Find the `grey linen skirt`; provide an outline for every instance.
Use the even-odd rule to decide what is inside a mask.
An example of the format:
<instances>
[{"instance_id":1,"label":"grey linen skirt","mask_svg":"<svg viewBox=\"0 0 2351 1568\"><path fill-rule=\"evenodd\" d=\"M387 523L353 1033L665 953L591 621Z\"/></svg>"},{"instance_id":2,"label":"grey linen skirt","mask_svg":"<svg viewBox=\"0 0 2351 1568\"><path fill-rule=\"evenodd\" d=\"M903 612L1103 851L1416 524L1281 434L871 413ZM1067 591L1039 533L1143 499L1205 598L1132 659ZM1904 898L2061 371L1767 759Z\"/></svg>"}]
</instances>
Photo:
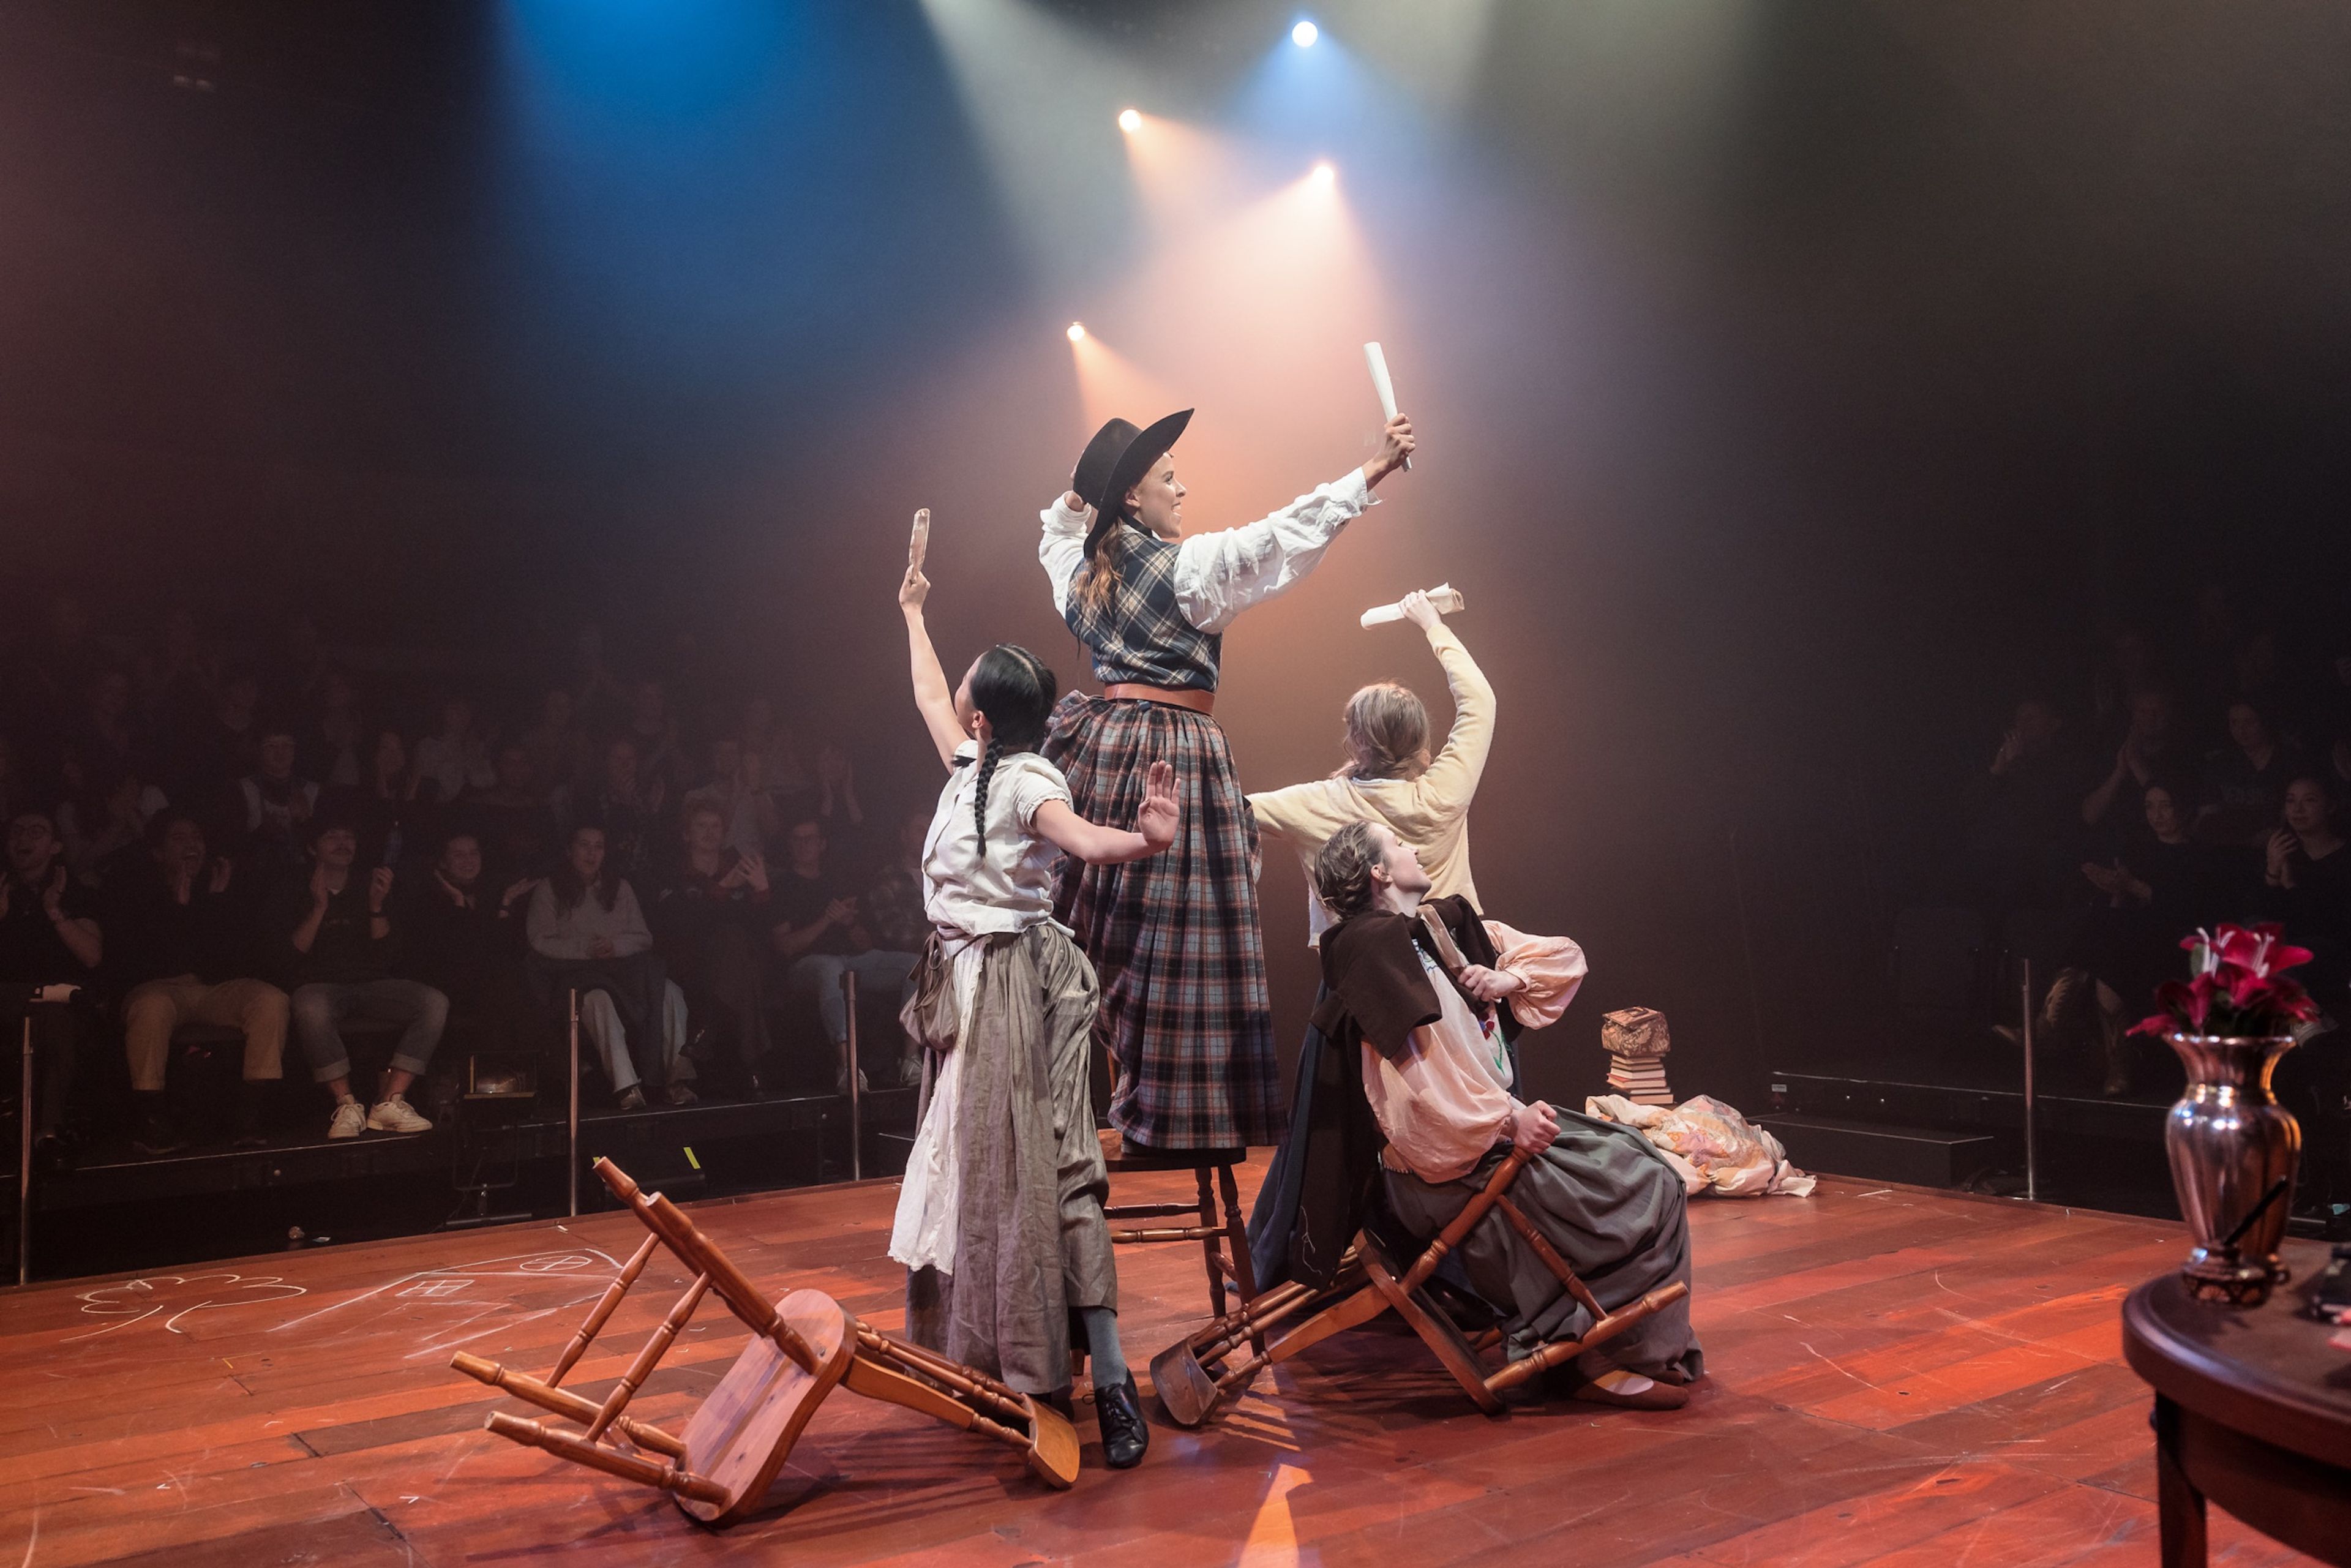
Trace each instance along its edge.
<instances>
[{"instance_id":1,"label":"grey linen skirt","mask_svg":"<svg viewBox=\"0 0 2351 1568\"><path fill-rule=\"evenodd\" d=\"M964 1051L958 1106L961 1139L956 1253L951 1274L932 1268L909 1271L906 1333L914 1343L986 1372L1024 1393L1049 1394L1071 1384L1071 1313L1077 1309L1117 1306L1116 1273L1103 1207L1108 1184L1090 1098L1088 1061L1098 988L1091 964L1060 928L1044 925L986 938L981 969L956 1049ZM938 1060L926 1060L920 1116L928 1117Z\"/></svg>"},{"instance_id":2,"label":"grey linen skirt","mask_svg":"<svg viewBox=\"0 0 2351 1568\"><path fill-rule=\"evenodd\" d=\"M1604 1308L1613 1311L1674 1280L1687 1283L1691 1278L1685 1194L1679 1178L1638 1132L1560 1109L1558 1140L1522 1172L1510 1191L1514 1203L1577 1273ZM1503 1313L1507 1354L1515 1361L1546 1342L1578 1338L1590 1325L1590 1316L1497 1211L1488 1213L1455 1252L1476 1292ZM1702 1375L1703 1356L1689 1322L1687 1296L1588 1354L1606 1364L1677 1384ZM1482 1188L1509 1151L1499 1145L1467 1177L1434 1185L1407 1174L1383 1170L1385 1196L1396 1218L1417 1237L1434 1237Z\"/></svg>"}]
</instances>

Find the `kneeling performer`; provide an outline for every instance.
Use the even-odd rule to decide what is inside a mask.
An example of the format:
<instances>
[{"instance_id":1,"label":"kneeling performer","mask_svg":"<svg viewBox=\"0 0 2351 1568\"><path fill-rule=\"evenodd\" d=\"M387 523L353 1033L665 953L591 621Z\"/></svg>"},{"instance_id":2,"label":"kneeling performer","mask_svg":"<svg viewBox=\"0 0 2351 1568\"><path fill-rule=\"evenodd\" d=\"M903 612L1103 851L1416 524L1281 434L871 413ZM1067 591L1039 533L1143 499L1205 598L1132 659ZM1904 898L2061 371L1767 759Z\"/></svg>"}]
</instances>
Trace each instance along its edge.
<instances>
[{"instance_id":1,"label":"kneeling performer","mask_svg":"<svg viewBox=\"0 0 2351 1568\"><path fill-rule=\"evenodd\" d=\"M1033 1396L1066 1397L1071 1383L1071 1315L1083 1325L1107 1464L1124 1469L1140 1461L1148 1441L1136 1384L1123 1362L1116 1327L1117 1283L1103 1203L1108 1183L1089 1095L1088 1055L1098 997L1094 970L1051 914L1053 873L1061 852L1091 865L1134 861L1165 850L1179 828L1172 768L1163 760L1150 765L1134 832L1097 826L1071 810L1068 783L1038 752L1057 691L1053 672L1028 650L999 644L978 657L952 693L924 625L923 517L902 592L917 706L950 774L925 842L925 910L934 926L906 1011L910 1030L925 1047L924 1105L896 1214L890 1255L909 1268L907 1338Z\"/></svg>"},{"instance_id":2,"label":"kneeling performer","mask_svg":"<svg viewBox=\"0 0 2351 1568\"><path fill-rule=\"evenodd\" d=\"M1513 1146L1534 1155L1511 1189L1513 1200L1609 1312L1691 1274L1681 1180L1638 1132L1515 1097L1494 1004L1508 1005L1520 1022L1539 1027L1556 1019L1584 971L1573 944L1529 937L1484 921L1460 896L1422 902L1432 884L1413 850L1384 825L1355 822L1333 834L1314 862L1315 889L1336 920L1321 941L1328 992L1314 1021L1340 1050L1359 1042L1364 1094L1385 1144L1378 1174L1388 1210L1416 1237L1436 1236L1483 1186ZM1488 1214L1455 1251L1474 1291L1501 1314L1510 1358L1520 1359L1548 1341L1581 1339L1592 1317L1499 1214ZM1703 1366L1685 1297L1552 1373L1581 1399L1646 1408L1677 1408Z\"/></svg>"}]
</instances>

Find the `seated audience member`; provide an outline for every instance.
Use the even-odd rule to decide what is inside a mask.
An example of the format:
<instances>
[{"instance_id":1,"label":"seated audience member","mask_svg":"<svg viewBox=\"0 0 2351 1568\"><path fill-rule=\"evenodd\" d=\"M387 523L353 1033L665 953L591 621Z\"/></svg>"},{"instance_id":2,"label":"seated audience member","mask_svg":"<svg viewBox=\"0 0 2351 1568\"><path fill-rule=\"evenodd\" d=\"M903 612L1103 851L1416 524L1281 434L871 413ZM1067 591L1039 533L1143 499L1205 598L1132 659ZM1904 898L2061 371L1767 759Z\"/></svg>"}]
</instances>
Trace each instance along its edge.
<instances>
[{"instance_id":1,"label":"seated audience member","mask_svg":"<svg viewBox=\"0 0 2351 1568\"><path fill-rule=\"evenodd\" d=\"M2285 781L2305 768L2299 748L2277 738L2262 713L2241 698L2227 708L2229 744L2210 756L2204 772L2203 799L2194 823L2197 835L2209 842L2244 846L2263 841L2279 820Z\"/></svg>"},{"instance_id":2,"label":"seated audience member","mask_svg":"<svg viewBox=\"0 0 2351 1568\"><path fill-rule=\"evenodd\" d=\"M37 811L19 811L7 824L5 877L0 879L0 984L35 990L57 986L86 988L91 984L105 954L95 893L71 880L64 862L63 846L48 816ZM65 1123L78 1058L94 1039L97 1019L85 989L68 1007L36 1009L36 1061L41 1078L35 1112L36 1136L45 1160L53 1161L63 1155ZM12 1007L0 1019L11 1040L23 1027L24 1012Z\"/></svg>"},{"instance_id":3,"label":"seated audience member","mask_svg":"<svg viewBox=\"0 0 2351 1568\"><path fill-rule=\"evenodd\" d=\"M298 767L327 789L356 789L365 778L369 733L357 708L356 694L350 678L338 670L329 670L320 686L319 709L308 721Z\"/></svg>"},{"instance_id":4,"label":"seated audience member","mask_svg":"<svg viewBox=\"0 0 2351 1568\"><path fill-rule=\"evenodd\" d=\"M725 843L742 856L761 855L778 831L775 802L765 786L765 760L758 753L747 750L734 737L723 737L711 743L709 779L684 795L684 807L689 810L705 804L720 812L725 827Z\"/></svg>"},{"instance_id":5,"label":"seated audience member","mask_svg":"<svg viewBox=\"0 0 2351 1568\"><path fill-rule=\"evenodd\" d=\"M2068 854L2081 836L2077 772L2074 759L2063 746L2064 720L2053 705L2036 697L2019 702L2011 727L2004 733L1991 763L1978 820L1970 836L1970 855L1980 889L1994 906L2058 907L2074 888Z\"/></svg>"},{"instance_id":6,"label":"seated audience member","mask_svg":"<svg viewBox=\"0 0 2351 1568\"><path fill-rule=\"evenodd\" d=\"M2335 794L2325 779L2305 770L2288 782L2283 791L2283 824L2264 845L2262 914L2283 925L2286 941L2311 949L2314 957L2300 977L2330 1020L2341 1022L2351 1001L2346 987L2351 987L2351 855L2338 829Z\"/></svg>"},{"instance_id":7,"label":"seated audience member","mask_svg":"<svg viewBox=\"0 0 2351 1568\"><path fill-rule=\"evenodd\" d=\"M1691 1274L1682 1180L1638 1131L1516 1098L1509 1056L1495 1035L1555 1020L1584 975L1582 953L1562 939L1530 938L1485 920L1459 895L1422 903L1431 884L1412 850L1382 823L1343 826L1316 857L1315 888L1333 919L1320 946L1328 995L1316 1014L1361 1083L1378 1136L1353 1143L1365 1152L1384 1139L1377 1175L1390 1214L1416 1239L1437 1236L1513 1151L1531 1158L1509 1191L1510 1200L1610 1311ZM1553 1388L1599 1404L1677 1408L1703 1365L1686 1297L1559 1367L1546 1379ZM1517 1360L1552 1341L1580 1338L1593 1318L1499 1213L1475 1227L1454 1251L1472 1289L1500 1314L1508 1355ZM1438 954L1432 917L1464 962L1453 968ZM1348 1140L1319 1139L1327 1152L1345 1149Z\"/></svg>"},{"instance_id":8,"label":"seated audience member","mask_svg":"<svg viewBox=\"0 0 2351 1568\"><path fill-rule=\"evenodd\" d=\"M224 676L209 712L179 734L160 782L167 797L189 809L209 812L225 800L236 799L238 781L257 769L261 724L259 716L260 685L250 670L233 670Z\"/></svg>"},{"instance_id":9,"label":"seated audience member","mask_svg":"<svg viewBox=\"0 0 2351 1568\"><path fill-rule=\"evenodd\" d=\"M407 917L408 967L421 978L448 998L453 1021L461 1019L472 1027L507 1034L527 1027L522 930L528 898L543 879L527 875L494 883L486 875L485 848L474 832L460 831L444 839L432 869L411 892Z\"/></svg>"},{"instance_id":10,"label":"seated audience member","mask_svg":"<svg viewBox=\"0 0 2351 1568\"><path fill-rule=\"evenodd\" d=\"M316 1082L327 1086L336 1102L328 1136L349 1139L367 1130L420 1134L433 1125L407 1103L405 1092L426 1069L445 1027L448 1005L444 994L421 981L400 977L391 868L358 869L358 831L347 821L319 818L311 824L312 860L308 874L287 877L273 892L260 922L265 957L277 966L290 997L290 1016ZM340 1025L354 1018L402 1025L375 1105L363 1108L351 1092L350 1062Z\"/></svg>"},{"instance_id":11,"label":"seated audience member","mask_svg":"<svg viewBox=\"0 0 2351 1568\"><path fill-rule=\"evenodd\" d=\"M561 817L571 828L592 823L603 831L607 850L606 858L619 876L643 875L648 868L651 836L664 811L668 790L661 779L641 770L637 745L627 737L619 737L605 747L601 777L568 793Z\"/></svg>"},{"instance_id":12,"label":"seated audience member","mask_svg":"<svg viewBox=\"0 0 2351 1568\"><path fill-rule=\"evenodd\" d=\"M647 1101L639 1079L649 1079L673 1106L695 1103L680 1057L687 1034L686 1003L678 987L669 982L633 890L609 860L603 830L586 824L572 831L566 858L532 894L527 921L531 978L542 1000L559 1000L566 991L578 991L581 1027L603 1062L622 1110L643 1109ZM632 1038L644 1061L632 1059Z\"/></svg>"},{"instance_id":13,"label":"seated audience member","mask_svg":"<svg viewBox=\"0 0 2351 1568\"><path fill-rule=\"evenodd\" d=\"M110 666L97 673L89 683L86 706L78 731L71 737L71 744L90 774L110 778L124 771L147 771L146 750L132 723L132 687L129 673Z\"/></svg>"},{"instance_id":14,"label":"seated audience member","mask_svg":"<svg viewBox=\"0 0 2351 1568\"><path fill-rule=\"evenodd\" d=\"M631 716L625 732L636 747L639 775L649 785L657 785L672 799L684 789L688 766L677 724L668 712L665 689L660 681L645 677L635 682L630 689Z\"/></svg>"},{"instance_id":15,"label":"seated audience member","mask_svg":"<svg viewBox=\"0 0 2351 1568\"><path fill-rule=\"evenodd\" d=\"M670 974L684 990L692 1019L729 1041L754 1094L767 1088L761 1078L770 1043L763 1003L761 936L769 925L770 884L763 856L740 852L725 842L725 821L715 803L691 800L684 811L684 855L673 872L656 884L651 922Z\"/></svg>"},{"instance_id":16,"label":"seated audience member","mask_svg":"<svg viewBox=\"0 0 2351 1568\"><path fill-rule=\"evenodd\" d=\"M411 821L420 814L413 798L415 783L408 767L408 753L402 736L395 729L381 727L371 733L362 780L357 789L334 791L331 800L336 813L348 819L359 835L360 863L391 865L397 871L408 849L405 839Z\"/></svg>"},{"instance_id":17,"label":"seated audience member","mask_svg":"<svg viewBox=\"0 0 2351 1568\"><path fill-rule=\"evenodd\" d=\"M279 988L249 975L251 913L230 860L209 857L203 827L184 810L160 814L148 831L149 863L112 890L110 971L128 990L123 1006L125 1042L136 1113L133 1147L142 1155L165 1155L185 1145L166 1111L166 1071L172 1032L184 1024L204 1024L238 1029L245 1038L235 1138L238 1147L259 1144L265 1086L281 1080L289 1000Z\"/></svg>"},{"instance_id":18,"label":"seated audience member","mask_svg":"<svg viewBox=\"0 0 2351 1568\"><path fill-rule=\"evenodd\" d=\"M2111 839L2128 826L2115 808L2117 801L2134 796L2158 779L2173 781L2195 777L2194 765L2179 731L2170 696L2159 689L2142 689L2131 697L2129 727L2117 750L2111 772L2080 801L2080 820L2086 828L2105 830Z\"/></svg>"},{"instance_id":19,"label":"seated audience member","mask_svg":"<svg viewBox=\"0 0 2351 1568\"><path fill-rule=\"evenodd\" d=\"M2105 1075L2103 1092L2113 1098L2129 1090L2128 1026L2155 1010L2154 988L2182 972L2178 941L2185 932L2237 916L2244 880L2235 862L2243 852L2196 842L2174 789L2158 780L2140 792L2145 829L2106 862L2085 862L2077 870L2100 897L2073 935L2039 1011L2037 1040L2052 1044L2066 1042L2077 1011L2086 1000L2093 1006ZM2021 1030L2003 1024L1996 1031L2021 1042Z\"/></svg>"},{"instance_id":20,"label":"seated audience member","mask_svg":"<svg viewBox=\"0 0 2351 1568\"><path fill-rule=\"evenodd\" d=\"M876 949L920 954L933 929L925 904L926 891L922 867L932 812L915 809L900 819L895 857L881 869L861 896L856 930ZM904 1048L899 1064L901 1085L911 1086L920 1082L923 1053L909 1040Z\"/></svg>"},{"instance_id":21,"label":"seated audience member","mask_svg":"<svg viewBox=\"0 0 2351 1568\"><path fill-rule=\"evenodd\" d=\"M110 776L91 774L79 756L69 750L62 760L61 770L67 792L56 813L56 826L66 848L68 863L76 879L93 886L104 884L112 863L143 842L147 823L169 805L162 791L127 767Z\"/></svg>"},{"instance_id":22,"label":"seated audience member","mask_svg":"<svg viewBox=\"0 0 2351 1568\"><path fill-rule=\"evenodd\" d=\"M829 740L819 749L817 772L818 800L815 813L825 831L835 865L846 870L860 858L864 814L857 794L852 759L845 747Z\"/></svg>"},{"instance_id":23,"label":"seated audience member","mask_svg":"<svg viewBox=\"0 0 2351 1568\"><path fill-rule=\"evenodd\" d=\"M475 732L472 705L462 697L451 697L442 706L440 731L420 740L415 747L413 796L434 804L448 805L472 791L487 789L496 779L484 739Z\"/></svg>"},{"instance_id":24,"label":"seated audience member","mask_svg":"<svg viewBox=\"0 0 2351 1568\"><path fill-rule=\"evenodd\" d=\"M746 754L760 756L766 787L779 815L804 810L815 801L814 783L802 761L796 735L789 727L778 721L772 702L764 695L756 695L745 702L739 737Z\"/></svg>"},{"instance_id":25,"label":"seated audience member","mask_svg":"<svg viewBox=\"0 0 2351 1568\"><path fill-rule=\"evenodd\" d=\"M528 754L537 785L559 796L588 775L593 758L586 734L576 721L572 694L566 688L558 685L545 692L538 722L517 739Z\"/></svg>"},{"instance_id":26,"label":"seated audience member","mask_svg":"<svg viewBox=\"0 0 2351 1568\"><path fill-rule=\"evenodd\" d=\"M856 890L831 870L825 826L813 817L791 826L785 839L789 862L786 874L774 880L771 941L775 952L787 962L786 982L795 995L813 994L836 1070L836 1087L847 1089L848 1006L840 983L844 973L856 973L861 990L901 997L918 956L914 951L881 951L860 925ZM893 1077L901 1071L893 1052L884 1058ZM862 1062L859 1065L860 1087L871 1086Z\"/></svg>"},{"instance_id":27,"label":"seated audience member","mask_svg":"<svg viewBox=\"0 0 2351 1568\"><path fill-rule=\"evenodd\" d=\"M266 726L259 746L257 769L241 781L246 832L245 857L253 869L273 876L299 865L311 837L308 828L316 812L319 786L315 782L296 777L294 770L299 743L289 726Z\"/></svg>"},{"instance_id":28,"label":"seated audience member","mask_svg":"<svg viewBox=\"0 0 2351 1568\"><path fill-rule=\"evenodd\" d=\"M500 876L542 873L551 863L558 848L556 826L545 789L539 786L528 747L514 741L497 749L495 787L470 797L459 812L460 820L478 841L481 853Z\"/></svg>"}]
</instances>

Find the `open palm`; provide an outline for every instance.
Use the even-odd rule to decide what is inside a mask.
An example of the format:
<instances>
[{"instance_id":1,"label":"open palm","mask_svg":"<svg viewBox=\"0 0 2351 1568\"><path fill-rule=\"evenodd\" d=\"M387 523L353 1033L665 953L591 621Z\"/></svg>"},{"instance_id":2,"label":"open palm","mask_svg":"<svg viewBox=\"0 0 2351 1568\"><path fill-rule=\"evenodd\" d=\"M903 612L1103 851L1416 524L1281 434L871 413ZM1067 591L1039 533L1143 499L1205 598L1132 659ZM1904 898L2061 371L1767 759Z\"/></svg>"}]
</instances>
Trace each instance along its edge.
<instances>
[{"instance_id":1,"label":"open palm","mask_svg":"<svg viewBox=\"0 0 2351 1568\"><path fill-rule=\"evenodd\" d=\"M1137 830L1156 852L1173 843L1181 820L1175 788L1173 765L1164 760L1152 762L1146 775L1146 790L1137 817Z\"/></svg>"}]
</instances>

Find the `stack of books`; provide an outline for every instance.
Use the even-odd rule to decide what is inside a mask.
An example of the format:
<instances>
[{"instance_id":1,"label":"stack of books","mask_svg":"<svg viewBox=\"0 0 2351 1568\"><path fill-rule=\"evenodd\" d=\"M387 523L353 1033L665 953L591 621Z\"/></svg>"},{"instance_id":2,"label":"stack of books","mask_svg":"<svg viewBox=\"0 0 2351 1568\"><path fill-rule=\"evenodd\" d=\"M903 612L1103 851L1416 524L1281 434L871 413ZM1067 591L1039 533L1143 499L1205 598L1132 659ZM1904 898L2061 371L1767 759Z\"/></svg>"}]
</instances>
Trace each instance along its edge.
<instances>
[{"instance_id":1,"label":"stack of books","mask_svg":"<svg viewBox=\"0 0 2351 1568\"><path fill-rule=\"evenodd\" d=\"M1636 1103L1671 1107L1676 1102L1668 1085L1661 1057L1632 1057L1611 1053L1611 1067L1606 1082L1611 1088Z\"/></svg>"}]
</instances>

